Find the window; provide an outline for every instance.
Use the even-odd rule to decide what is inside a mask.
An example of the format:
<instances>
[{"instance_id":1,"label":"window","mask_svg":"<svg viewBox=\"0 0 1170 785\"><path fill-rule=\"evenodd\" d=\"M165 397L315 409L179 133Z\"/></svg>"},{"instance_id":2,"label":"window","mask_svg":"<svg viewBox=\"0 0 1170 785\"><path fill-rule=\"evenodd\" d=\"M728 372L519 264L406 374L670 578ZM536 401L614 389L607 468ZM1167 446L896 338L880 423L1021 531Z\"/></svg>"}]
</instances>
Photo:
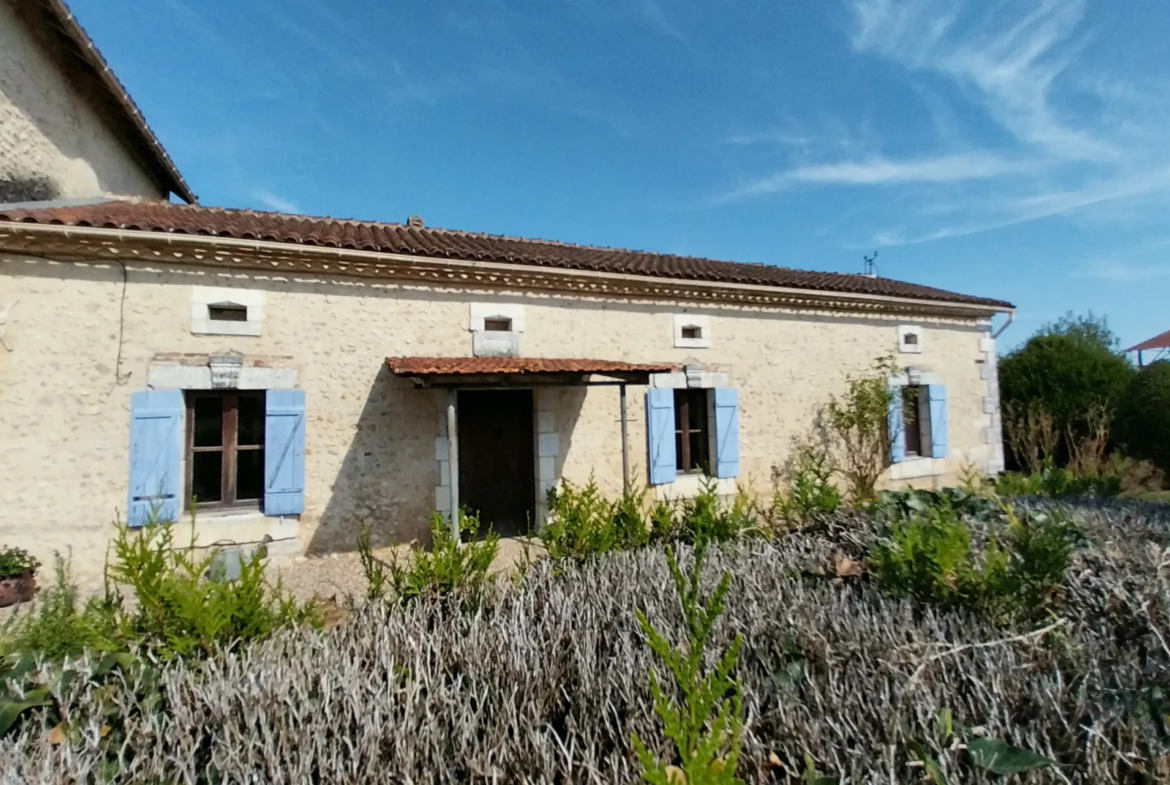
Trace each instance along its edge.
<instances>
[{"instance_id":1,"label":"window","mask_svg":"<svg viewBox=\"0 0 1170 785\"><path fill-rule=\"evenodd\" d=\"M201 509L258 506L263 496L264 479L265 397L263 392L252 393L235 391L222 393L200 391L187 393L187 500L194 499Z\"/></svg>"},{"instance_id":2,"label":"window","mask_svg":"<svg viewBox=\"0 0 1170 785\"><path fill-rule=\"evenodd\" d=\"M675 427L677 470L682 473L708 472L709 464L709 428L708 391L703 389L680 389L674 391Z\"/></svg>"},{"instance_id":3,"label":"window","mask_svg":"<svg viewBox=\"0 0 1170 785\"><path fill-rule=\"evenodd\" d=\"M489 318L484 320L484 330L490 332L511 332L512 320L508 318Z\"/></svg>"},{"instance_id":4,"label":"window","mask_svg":"<svg viewBox=\"0 0 1170 785\"><path fill-rule=\"evenodd\" d=\"M900 325L898 328L898 348L900 353L907 353L918 354L923 352L924 336L922 327L917 325Z\"/></svg>"},{"instance_id":5,"label":"window","mask_svg":"<svg viewBox=\"0 0 1170 785\"><path fill-rule=\"evenodd\" d=\"M208 316L211 321L223 321L246 322L248 319L247 308L246 306L229 303L223 303L208 306Z\"/></svg>"},{"instance_id":6,"label":"window","mask_svg":"<svg viewBox=\"0 0 1170 785\"><path fill-rule=\"evenodd\" d=\"M932 453L931 447L932 443L929 394L927 385L910 385L901 388L903 415L903 440L906 457L931 457Z\"/></svg>"},{"instance_id":7,"label":"window","mask_svg":"<svg viewBox=\"0 0 1170 785\"><path fill-rule=\"evenodd\" d=\"M693 326L684 326L681 331L682 338L690 340L697 340L702 338L702 331L701 327Z\"/></svg>"}]
</instances>

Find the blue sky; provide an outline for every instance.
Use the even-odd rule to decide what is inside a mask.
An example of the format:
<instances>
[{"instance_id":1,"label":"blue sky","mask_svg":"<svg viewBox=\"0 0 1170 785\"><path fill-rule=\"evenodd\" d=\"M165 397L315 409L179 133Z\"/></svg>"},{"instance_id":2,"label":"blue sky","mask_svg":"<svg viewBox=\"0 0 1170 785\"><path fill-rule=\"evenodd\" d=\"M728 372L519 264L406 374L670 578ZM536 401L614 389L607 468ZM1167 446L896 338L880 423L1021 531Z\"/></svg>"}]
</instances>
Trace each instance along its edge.
<instances>
[{"instance_id":1,"label":"blue sky","mask_svg":"<svg viewBox=\"0 0 1170 785\"><path fill-rule=\"evenodd\" d=\"M857 273L865 253L877 250L880 275L1014 301L1020 314L1003 341L1011 345L1068 310L1104 313L1126 344L1170 329L1170 17L1163 0L794 0L561 0L557 2L332 0L73 0L72 6L204 203L400 222L417 213L433 226Z\"/></svg>"}]
</instances>

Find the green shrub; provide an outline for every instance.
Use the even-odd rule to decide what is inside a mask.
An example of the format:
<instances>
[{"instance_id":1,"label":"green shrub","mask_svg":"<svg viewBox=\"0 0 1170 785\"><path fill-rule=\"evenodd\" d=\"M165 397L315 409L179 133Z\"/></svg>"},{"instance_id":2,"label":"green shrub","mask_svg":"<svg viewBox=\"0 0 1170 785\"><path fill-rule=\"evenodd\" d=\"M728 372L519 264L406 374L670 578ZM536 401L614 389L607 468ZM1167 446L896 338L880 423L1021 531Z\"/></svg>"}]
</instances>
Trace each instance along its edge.
<instances>
[{"instance_id":1,"label":"green shrub","mask_svg":"<svg viewBox=\"0 0 1170 785\"><path fill-rule=\"evenodd\" d=\"M99 608L116 623L115 635L129 647L140 645L164 658L208 655L238 643L262 639L279 628L318 621L314 604L302 605L283 591L279 581L270 587L265 578L266 549L258 548L245 558L241 554L239 576L225 581L220 574L223 551L214 547L201 556L196 554L194 524L192 519L190 544L185 548L174 544L176 524L151 522L134 531L119 521L113 543L114 561L107 566L107 590ZM134 601L130 610L124 606L124 593L128 589Z\"/></svg>"},{"instance_id":2,"label":"green shrub","mask_svg":"<svg viewBox=\"0 0 1170 785\"><path fill-rule=\"evenodd\" d=\"M830 453L824 446L808 441L799 446L792 464L783 478L787 485L787 494L780 487L781 472L774 470L775 489L772 502L772 515L791 523L806 523L817 514L831 514L839 508L842 500L840 492L833 480L836 469Z\"/></svg>"},{"instance_id":3,"label":"green shrub","mask_svg":"<svg viewBox=\"0 0 1170 785\"><path fill-rule=\"evenodd\" d=\"M973 548L971 530L948 501L896 519L887 538L876 545L870 559L871 570L881 587L891 594L947 608L966 607L984 610L999 618L1028 618L1046 609L1063 581L1080 534L1064 514L1031 512L1021 516L1006 505L981 549Z\"/></svg>"},{"instance_id":4,"label":"green shrub","mask_svg":"<svg viewBox=\"0 0 1170 785\"><path fill-rule=\"evenodd\" d=\"M1004 473L995 482L995 494L1006 497L1021 496L1044 496L1052 498L1065 498L1086 497L1106 499L1126 494L1135 494L1158 490L1163 482L1163 476L1152 464L1114 454L1096 470L1075 472L1070 469L1049 464L1041 471L1030 474Z\"/></svg>"},{"instance_id":5,"label":"green shrub","mask_svg":"<svg viewBox=\"0 0 1170 785\"><path fill-rule=\"evenodd\" d=\"M642 778L656 785L713 785L743 783L735 775L742 744L743 715L740 696L742 684L732 678L744 640L741 633L722 654L713 670L704 673L704 654L730 588L730 573L724 573L719 584L706 603L701 596L701 572L709 541L701 537L696 543L693 563L689 575L684 576L671 549L667 547L666 556L687 627L687 644L676 648L651 625L641 609L636 610L637 618L651 648L673 678L675 689L668 693L661 685L656 671L651 669L650 676L655 712L663 723L665 736L674 744L676 763L666 763L648 749L635 733L632 740L642 769Z\"/></svg>"},{"instance_id":6,"label":"green shrub","mask_svg":"<svg viewBox=\"0 0 1170 785\"><path fill-rule=\"evenodd\" d=\"M682 502L679 519L676 525L677 538L690 544L702 541L717 542L731 542L752 531L757 530L757 519L752 501L746 491L738 488L734 499L729 506L721 500L718 494L718 482L714 478L703 477L700 492L695 496Z\"/></svg>"},{"instance_id":7,"label":"green shrub","mask_svg":"<svg viewBox=\"0 0 1170 785\"><path fill-rule=\"evenodd\" d=\"M973 493L965 489L952 487L936 491L914 489L910 488L894 491L884 491L867 509L881 520L890 521L911 516L929 509L946 506L952 508L956 513L983 521L1000 517L1002 513L1001 505L992 497L979 493Z\"/></svg>"},{"instance_id":8,"label":"green shrub","mask_svg":"<svg viewBox=\"0 0 1170 785\"><path fill-rule=\"evenodd\" d=\"M441 512L434 512L430 523L432 546L430 552L415 547L405 565L400 562L397 556L388 564L382 564L387 569L395 601L409 601L422 596L460 593L474 602L480 599L491 577L490 568L498 552L498 535L490 530L482 540L475 539L481 526L477 516L460 511L460 531L472 539L463 544Z\"/></svg>"},{"instance_id":9,"label":"green shrub","mask_svg":"<svg viewBox=\"0 0 1170 785\"><path fill-rule=\"evenodd\" d=\"M1134 375L1134 369L1117 350L1117 342L1104 319L1098 319L1090 313L1081 317L1068 316L1042 328L1021 347L1009 353L999 363L999 383L1005 412L1020 412L1040 409L1050 415L1058 444L1057 451L1058 462L1063 464L1070 455L1068 440L1084 439L1093 408L1102 407L1111 414Z\"/></svg>"},{"instance_id":10,"label":"green shrub","mask_svg":"<svg viewBox=\"0 0 1170 785\"><path fill-rule=\"evenodd\" d=\"M1118 442L1122 444L1127 455L1153 462L1165 475L1170 475L1170 361L1162 360L1143 368L1127 386L1121 396L1116 415L1115 436Z\"/></svg>"},{"instance_id":11,"label":"green shrub","mask_svg":"<svg viewBox=\"0 0 1170 785\"><path fill-rule=\"evenodd\" d=\"M19 577L34 573L41 565L39 561L22 548L3 548L0 552L0 580Z\"/></svg>"},{"instance_id":12,"label":"green shrub","mask_svg":"<svg viewBox=\"0 0 1170 785\"><path fill-rule=\"evenodd\" d=\"M116 651L125 647L113 637L116 624L108 614L101 613L99 603L92 603L79 608L78 590L72 579L68 563L60 554L56 554L54 564L54 583L41 589L32 607L26 610L19 610L6 620L0 635L3 639L0 649L0 655L19 654L59 661L68 656L80 656L85 650Z\"/></svg>"},{"instance_id":13,"label":"green shrub","mask_svg":"<svg viewBox=\"0 0 1170 785\"><path fill-rule=\"evenodd\" d=\"M658 543L672 542L680 538L681 522L678 515L678 505L670 500L660 499L652 508L650 516L650 536L651 542Z\"/></svg>"},{"instance_id":14,"label":"green shrub","mask_svg":"<svg viewBox=\"0 0 1170 785\"><path fill-rule=\"evenodd\" d=\"M602 495L595 481L592 477L582 488L566 480L548 491L549 520L540 530L538 535L551 558L580 560L643 543L649 538L640 508L640 499L630 494L616 505Z\"/></svg>"},{"instance_id":15,"label":"green shrub","mask_svg":"<svg viewBox=\"0 0 1170 785\"><path fill-rule=\"evenodd\" d=\"M113 560L107 563L105 592L79 608L78 590L71 580L66 562L57 555L54 585L43 590L34 607L25 613L18 613L4 626L5 650L56 660L77 655L87 649L111 652L148 651L162 659L208 655L239 643L262 639L278 628L318 621L313 603L302 605L283 593L280 584L270 588L264 575L266 553L260 548L241 561L239 577L229 581L213 579L221 553L217 548L202 556L195 556L193 524L191 545L185 548L174 544L175 523L152 523L134 530L119 522L112 542Z\"/></svg>"}]
</instances>

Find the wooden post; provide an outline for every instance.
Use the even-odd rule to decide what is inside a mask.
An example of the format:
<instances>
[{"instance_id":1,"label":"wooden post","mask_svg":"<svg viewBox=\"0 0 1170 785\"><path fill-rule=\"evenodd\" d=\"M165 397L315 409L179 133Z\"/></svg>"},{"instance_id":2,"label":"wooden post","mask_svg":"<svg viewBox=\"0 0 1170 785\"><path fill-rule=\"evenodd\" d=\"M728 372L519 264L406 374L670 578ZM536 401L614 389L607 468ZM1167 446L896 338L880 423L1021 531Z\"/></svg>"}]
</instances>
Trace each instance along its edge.
<instances>
[{"instance_id":1,"label":"wooden post","mask_svg":"<svg viewBox=\"0 0 1170 785\"><path fill-rule=\"evenodd\" d=\"M624 383L619 386L620 396L621 432L622 466L623 468L623 492L628 494L630 489L628 434L627 397L627 388Z\"/></svg>"},{"instance_id":2,"label":"wooden post","mask_svg":"<svg viewBox=\"0 0 1170 785\"><path fill-rule=\"evenodd\" d=\"M450 524L457 540L460 536L459 503L459 462L457 412L457 389L451 387L448 391L447 414L447 427L449 460Z\"/></svg>"}]
</instances>

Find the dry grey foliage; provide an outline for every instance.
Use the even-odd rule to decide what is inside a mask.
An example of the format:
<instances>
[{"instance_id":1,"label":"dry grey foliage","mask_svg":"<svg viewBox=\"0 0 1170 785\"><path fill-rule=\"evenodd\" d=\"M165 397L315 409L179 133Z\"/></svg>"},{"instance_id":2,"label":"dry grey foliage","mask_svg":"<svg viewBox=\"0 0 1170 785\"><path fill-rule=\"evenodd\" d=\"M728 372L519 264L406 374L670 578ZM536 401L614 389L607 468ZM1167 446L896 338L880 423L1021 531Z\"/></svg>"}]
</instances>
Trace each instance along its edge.
<instances>
[{"instance_id":1,"label":"dry grey foliage","mask_svg":"<svg viewBox=\"0 0 1170 785\"><path fill-rule=\"evenodd\" d=\"M403 608L367 607L338 629L324 632L294 631L209 663L171 666L162 677L168 712L141 712L130 688L115 692L134 751L119 767L124 781L201 783L210 764L224 783L549 783L636 782L630 735L661 743L646 676L652 660L632 611L638 605L661 630L682 630L681 619L661 551L615 554L590 567L556 574L551 564L538 565L520 589L505 589L492 605L473 613L436 599ZM746 642L740 660L746 727L741 774L751 781L791 782L769 755L802 770L804 753L845 783L907 783L924 781L905 745L906 733L933 750L955 783L1001 782L969 767L961 750L931 742L939 709L997 739L1062 761L1062 769L1028 772L1026 783L1134 783L1167 781L1168 742L1160 709L1146 700L1155 685L1170 693L1170 520L1155 508L1096 506L1077 515L1098 545L1077 556L1061 616L1042 634L998 628L976 617L924 610L890 600L868 581L840 581L820 575L839 552L858 557L865 533L842 545L841 538L797 534L774 544L753 540L710 554L710 581L729 569L734 585L716 638L723 644L740 631ZM98 721L89 721L84 745L51 745L40 729L0 743L0 782L85 782L96 773L102 756ZM77 687L61 699L76 724L95 713L94 689Z\"/></svg>"}]
</instances>

